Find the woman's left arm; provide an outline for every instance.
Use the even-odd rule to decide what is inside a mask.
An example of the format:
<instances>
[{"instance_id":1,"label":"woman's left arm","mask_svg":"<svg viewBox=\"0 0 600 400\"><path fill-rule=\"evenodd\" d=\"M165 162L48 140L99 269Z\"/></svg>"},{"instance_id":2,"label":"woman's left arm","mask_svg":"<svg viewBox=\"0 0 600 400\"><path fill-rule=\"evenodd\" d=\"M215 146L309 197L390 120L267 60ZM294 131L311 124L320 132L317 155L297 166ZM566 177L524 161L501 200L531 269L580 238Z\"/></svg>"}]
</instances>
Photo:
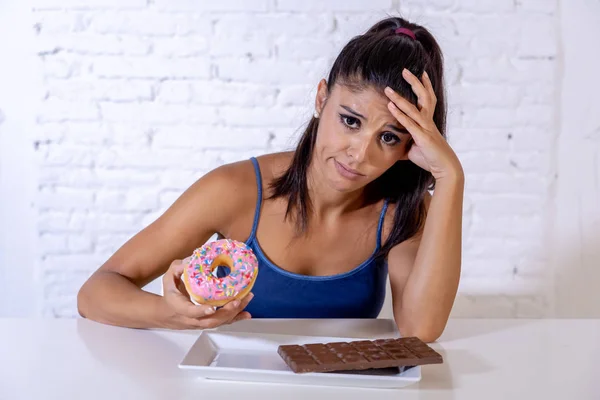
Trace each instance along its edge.
<instances>
[{"instance_id":1,"label":"woman's left arm","mask_svg":"<svg viewBox=\"0 0 600 400\"><path fill-rule=\"evenodd\" d=\"M385 91L390 100L388 106L391 113L410 133L414 142L407 157L422 168L431 172L436 182L435 189L432 196L426 195L427 214L424 225L418 235L392 248L388 256L388 263L393 305L394 318L402 336L416 336L426 342L436 341L442 333L448 320L458 288L461 268L462 220L464 183L464 175L460 161L438 130L432 118L436 100L429 78L425 72L423 82L406 70L402 73L418 97L418 108L387 87Z\"/></svg>"},{"instance_id":2,"label":"woman's left arm","mask_svg":"<svg viewBox=\"0 0 600 400\"><path fill-rule=\"evenodd\" d=\"M458 288L461 266L461 238L463 186L462 181L458 180L454 182L437 183L430 203L422 233L394 247L388 255L388 264L393 305L393 315L402 336L416 336L426 342L434 342L442 333L448 320Z\"/></svg>"}]
</instances>

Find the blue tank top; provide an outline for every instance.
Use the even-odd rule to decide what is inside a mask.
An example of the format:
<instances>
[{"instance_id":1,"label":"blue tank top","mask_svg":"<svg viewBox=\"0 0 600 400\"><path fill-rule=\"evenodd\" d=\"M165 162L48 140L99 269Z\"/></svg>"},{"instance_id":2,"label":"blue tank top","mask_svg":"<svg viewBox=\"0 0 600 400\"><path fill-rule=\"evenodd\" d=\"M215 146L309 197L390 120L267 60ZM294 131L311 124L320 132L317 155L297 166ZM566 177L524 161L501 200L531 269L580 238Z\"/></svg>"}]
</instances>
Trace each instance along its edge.
<instances>
[{"instance_id":1,"label":"blue tank top","mask_svg":"<svg viewBox=\"0 0 600 400\"><path fill-rule=\"evenodd\" d=\"M259 273L252 291L255 296L246 308L253 318L376 318L381 310L385 297L387 272L387 262L376 262L374 257L381 245L381 234L384 216L388 205L386 201L381 212L377 232L377 238L375 250L369 258L352 270L344 273L326 276L311 276L298 274L287 271L272 263L264 254L255 235L259 220L262 201L262 182L260 170L256 158L252 157L258 188L258 197L251 234L246 243L254 252L258 260Z\"/></svg>"}]
</instances>

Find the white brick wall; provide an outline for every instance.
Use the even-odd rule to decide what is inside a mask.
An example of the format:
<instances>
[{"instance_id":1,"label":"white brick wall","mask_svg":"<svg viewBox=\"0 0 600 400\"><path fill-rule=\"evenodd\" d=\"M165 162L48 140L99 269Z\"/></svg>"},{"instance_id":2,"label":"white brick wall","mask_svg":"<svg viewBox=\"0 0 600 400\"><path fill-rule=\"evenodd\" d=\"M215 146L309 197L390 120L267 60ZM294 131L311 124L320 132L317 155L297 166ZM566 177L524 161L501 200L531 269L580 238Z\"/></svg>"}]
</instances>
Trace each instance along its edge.
<instances>
[{"instance_id":1,"label":"white brick wall","mask_svg":"<svg viewBox=\"0 0 600 400\"><path fill-rule=\"evenodd\" d=\"M560 12L565 55L560 118L561 134L557 141L558 181L556 187L556 196L553 200L555 215L554 228L551 233L556 249L553 260L557 285L555 295L556 315L568 317L600 317L600 297L598 289L600 285L600 127L600 98L596 95L600 90L600 79L596 76L600 65L600 58L589 51L597 46L593 41L600 36L600 2L577 0L573 3L562 3ZM586 35L582 34L582 26Z\"/></svg>"},{"instance_id":2,"label":"white brick wall","mask_svg":"<svg viewBox=\"0 0 600 400\"><path fill-rule=\"evenodd\" d=\"M551 313L553 284L545 234L551 227L551 196L556 168L552 162L559 130L556 121L559 67L558 0L431 0L427 1L367 0L251 0L194 1L190 0L37 0L33 16L35 46L43 78L35 141L38 164L36 271L39 275L39 310L43 315L75 316L75 295L82 281L126 240L159 215L193 181L217 165L290 147L300 126L311 113L315 85L327 72L340 46L378 20L397 11L431 28L445 51L450 114L449 137L464 164L467 175L464 222L464 262L461 292L454 311L455 316L541 316Z\"/></svg>"}]
</instances>

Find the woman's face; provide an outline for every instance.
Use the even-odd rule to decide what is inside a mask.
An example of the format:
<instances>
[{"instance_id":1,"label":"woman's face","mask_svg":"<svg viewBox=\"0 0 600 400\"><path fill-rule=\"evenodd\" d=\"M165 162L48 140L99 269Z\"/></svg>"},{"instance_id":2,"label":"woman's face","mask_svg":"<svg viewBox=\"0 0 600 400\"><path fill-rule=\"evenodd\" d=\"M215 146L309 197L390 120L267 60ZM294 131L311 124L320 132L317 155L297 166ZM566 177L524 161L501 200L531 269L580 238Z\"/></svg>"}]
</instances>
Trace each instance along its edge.
<instances>
[{"instance_id":1,"label":"woman's face","mask_svg":"<svg viewBox=\"0 0 600 400\"><path fill-rule=\"evenodd\" d=\"M319 114L319 122L315 147L313 154L314 160L331 187L344 192L353 191L363 187L379 177L399 160L407 159L411 137L407 130L394 118L387 108L388 97L372 88L366 88L358 92L339 84L335 84L331 92L327 92L326 81L322 80L319 84L316 102L316 109Z\"/></svg>"}]
</instances>

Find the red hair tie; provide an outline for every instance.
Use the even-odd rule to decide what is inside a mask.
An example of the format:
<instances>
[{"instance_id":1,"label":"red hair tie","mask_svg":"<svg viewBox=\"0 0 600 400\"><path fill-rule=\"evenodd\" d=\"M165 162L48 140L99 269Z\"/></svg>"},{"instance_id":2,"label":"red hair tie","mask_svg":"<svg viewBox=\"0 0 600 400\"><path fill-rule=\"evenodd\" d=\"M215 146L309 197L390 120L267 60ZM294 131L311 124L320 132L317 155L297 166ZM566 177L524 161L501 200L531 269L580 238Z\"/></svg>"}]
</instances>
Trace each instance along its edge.
<instances>
[{"instance_id":1,"label":"red hair tie","mask_svg":"<svg viewBox=\"0 0 600 400\"><path fill-rule=\"evenodd\" d=\"M414 40L416 40L416 37L413 31L407 28L401 27L402 28L398 28L393 31L397 34L404 34L410 37Z\"/></svg>"}]
</instances>

